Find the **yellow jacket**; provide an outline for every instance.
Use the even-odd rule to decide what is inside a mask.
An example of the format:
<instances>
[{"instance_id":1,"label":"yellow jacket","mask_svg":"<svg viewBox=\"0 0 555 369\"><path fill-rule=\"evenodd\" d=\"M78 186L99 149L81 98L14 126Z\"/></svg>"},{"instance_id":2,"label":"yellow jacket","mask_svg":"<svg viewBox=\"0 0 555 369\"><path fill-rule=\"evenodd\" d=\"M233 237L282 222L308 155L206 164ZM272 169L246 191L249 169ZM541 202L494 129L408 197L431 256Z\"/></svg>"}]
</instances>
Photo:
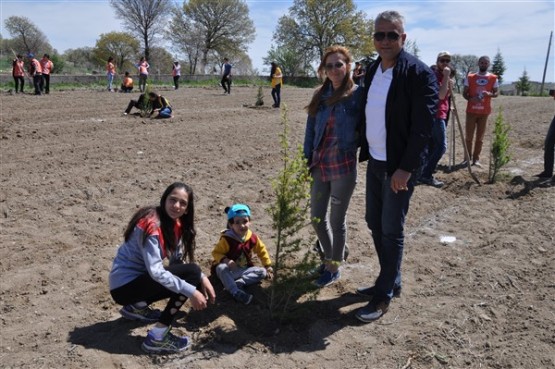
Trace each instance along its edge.
<instances>
[{"instance_id":1,"label":"yellow jacket","mask_svg":"<svg viewBox=\"0 0 555 369\"><path fill-rule=\"evenodd\" d=\"M217 265L225 258L233 260L241 267L249 267L254 265L252 260L253 252L257 255L264 267L269 267L272 263L268 252L264 243L250 230L248 230L245 239L240 239L232 230L228 229L221 232L220 238L218 242L215 246L212 252L213 260L213 266Z\"/></svg>"},{"instance_id":2,"label":"yellow jacket","mask_svg":"<svg viewBox=\"0 0 555 369\"><path fill-rule=\"evenodd\" d=\"M271 87L274 88L279 84L282 84L282 72L280 68L278 67L277 66L275 72L271 77ZM277 76L279 77L276 77Z\"/></svg>"}]
</instances>

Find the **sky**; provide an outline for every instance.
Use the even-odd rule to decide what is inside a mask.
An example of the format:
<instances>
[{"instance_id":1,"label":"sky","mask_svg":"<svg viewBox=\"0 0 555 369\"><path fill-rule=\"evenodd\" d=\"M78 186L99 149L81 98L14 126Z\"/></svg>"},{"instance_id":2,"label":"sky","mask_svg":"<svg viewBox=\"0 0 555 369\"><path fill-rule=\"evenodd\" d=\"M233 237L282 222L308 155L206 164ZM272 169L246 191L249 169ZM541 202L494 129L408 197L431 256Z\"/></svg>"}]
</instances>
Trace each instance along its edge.
<instances>
[{"instance_id":1,"label":"sky","mask_svg":"<svg viewBox=\"0 0 555 369\"><path fill-rule=\"evenodd\" d=\"M408 39L415 41L420 51L420 58L429 65L434 64L439 51L445 50L458 54L489 55L492 59L499 48L507 68L503 82L517 81L525 69L532 81L541 81L544 69L550 32L554 29L555 15L555 2L551 0L500 1L486 0L479 1L451 0L436 1L430 0L394 1L355 0L356 8L365 12L372 19L380 12L386 10L396 10L405 16L405 30ZM93 47L100 34L123 30L120 20L116 18L108 0L76 0L72 1L50 0L0 0L1 34L6 38L11 37L4 28L4 20L13 15L28 17L48 38L53 47L61 53L68 49L88 46ZM272 44L272 36L280 16L286 15L294 0L246 0L256 30L256 39L248 49L254 68L266 73L268 69L262 62ZM555 48L552 42L546 77L546 82L555 82L554 60Z\"/></svg>"}]
</instances>

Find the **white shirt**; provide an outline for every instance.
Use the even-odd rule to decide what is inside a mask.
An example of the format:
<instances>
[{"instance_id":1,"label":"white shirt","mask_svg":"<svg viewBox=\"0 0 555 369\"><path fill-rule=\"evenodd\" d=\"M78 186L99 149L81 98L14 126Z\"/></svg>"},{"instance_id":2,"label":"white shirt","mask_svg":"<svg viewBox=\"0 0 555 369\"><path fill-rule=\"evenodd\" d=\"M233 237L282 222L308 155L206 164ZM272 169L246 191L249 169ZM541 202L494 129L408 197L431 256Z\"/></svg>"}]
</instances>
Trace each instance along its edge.
<instances>
[{"instance_id":1,"label":"white shirt","mask_svg":"<svg viewBox=\"0 0 555 369\"><path fill-rule=\"evenodd\" d=\"M393 78L392 72L394 68L389 68L383 72L380 64L374 76L368 92L365 110L366 122L366 136L369 146L369 152L373 159L381 161L387 161L386 141L387 136L385 116L387 95Z\"/></svg>"}]
</instances>

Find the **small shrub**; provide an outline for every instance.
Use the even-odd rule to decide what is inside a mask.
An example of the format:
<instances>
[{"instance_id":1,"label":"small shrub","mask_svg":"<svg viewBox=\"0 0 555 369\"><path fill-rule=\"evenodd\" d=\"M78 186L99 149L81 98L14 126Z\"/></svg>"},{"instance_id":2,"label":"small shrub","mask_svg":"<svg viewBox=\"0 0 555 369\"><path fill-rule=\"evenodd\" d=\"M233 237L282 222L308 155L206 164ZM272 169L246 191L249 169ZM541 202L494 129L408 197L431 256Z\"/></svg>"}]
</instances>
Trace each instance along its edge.
<instances>
[{"instance_id":1,"label":"small shrub","mask_svg":"<svg viewBox=\"0 0 555 369\"><path fill-rule=\"evenodd\" d=\"M259 107L264 105L264 98L262 86L259 86L258 91L256 98L255 106Z\"/></svg>"},{"instance_id":2,"label":"small shrub","mask_svg":"<svg viewBox=\"0 0 555 369\"><path fill-rule=\"evenodd\" d=\"M149 116L152 108L152 104L149 98L149 93L151 92L149 83L147 84L145 88L144 94L142 95L142 99L139 103L141 108L140 111L140 115L141 117L145 117Z\"/></svg>"},{"instance_id":3,"label":"small shrub","mask_svg":"<svg viewBox=\"0 0 555 369\"><path fill-rule=\"evenodd\" d=\"M301 148L292 149L289 142L289 124L287 116L287 108L285 104L282 109L281 122L283 126L283 131L280 136L282 168L272 183L275 199L269 210L272 220L272 226L276 233L276 247L274 261L274 279L271 286L269 302L270 314L272 318L277 318L281 321L288 318L293 306L299 297L307 293L316 291L316 287L312 285L309 275L311 270L316 266L315 254L310 252L311 240L303 239L299 232L310 223L309 215L309 206L311 179L308 167Z\"/></svg>"},{"instance_id":4,"label":"small shrub","mask_svg":"<svg viewBox=\"0 0 555 369\"><path fill-rule=\"evenodd\" d=\"M510 126L505 121L501 109L500 109L495 121L490 155L489 172L489 182L494 183L496 182L500 169L510 161L510 153L509 155L510 141L509 136Z\"/></svg>"}]
</instances>

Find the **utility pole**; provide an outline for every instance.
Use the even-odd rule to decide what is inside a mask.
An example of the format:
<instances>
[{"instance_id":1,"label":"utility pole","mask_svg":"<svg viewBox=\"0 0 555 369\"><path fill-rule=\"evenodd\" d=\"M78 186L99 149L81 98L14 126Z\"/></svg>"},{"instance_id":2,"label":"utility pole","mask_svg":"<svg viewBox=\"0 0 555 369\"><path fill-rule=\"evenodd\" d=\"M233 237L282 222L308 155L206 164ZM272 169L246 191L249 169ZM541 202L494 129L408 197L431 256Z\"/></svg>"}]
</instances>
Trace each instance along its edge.
<instances>
[{"instance_id":1,"label":"utility pole","mask_svg":"<svg viewBox=\"0 0 555 369\"><path fill-rule=\"evenodd\" d=\"M547 50L547 54L544 68L541 86L540 91L540 96L543 96L545 79L546 77L546 73L548 65L549 58L550 54L550 49L552 41L553 33L553 31L551 31L549 41Z\"/></svg>"}]
</instances>

